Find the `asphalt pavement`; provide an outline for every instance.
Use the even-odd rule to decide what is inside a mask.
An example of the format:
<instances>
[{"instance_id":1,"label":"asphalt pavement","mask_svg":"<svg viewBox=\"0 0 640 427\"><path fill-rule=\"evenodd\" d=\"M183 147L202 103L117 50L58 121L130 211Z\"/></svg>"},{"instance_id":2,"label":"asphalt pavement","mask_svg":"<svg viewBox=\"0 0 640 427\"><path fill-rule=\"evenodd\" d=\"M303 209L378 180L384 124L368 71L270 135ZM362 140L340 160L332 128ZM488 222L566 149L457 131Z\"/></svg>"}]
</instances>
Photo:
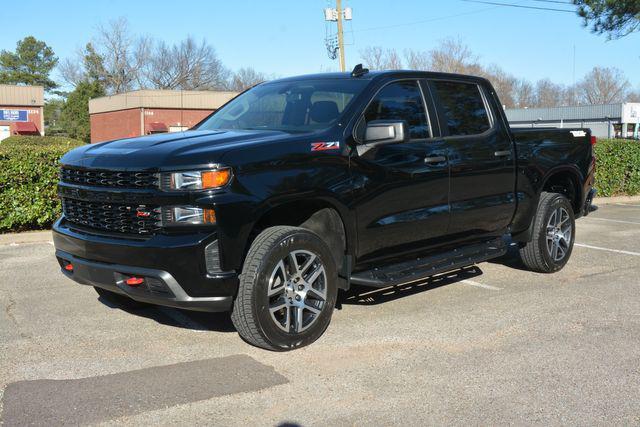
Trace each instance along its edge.
<instances>
[{"instance_id":1,"label":"asphalt pavement","mask_svg":"<svg viewBox=\"0 0 640 427\"><path fill-rule=\"evenodd\" d=\"M101 424L106 425L390 425L609 424L640 425L640 203L607 204L578 222L576 244L569 264L559 273L549 275L526 272L513 252L498 260L424 282L380 290L356 288L341 297L341 306L324 336L311 346L289 353L274 353L252 347L240 340L226 314L197 313L157 307L128 312L107 304L89 287L79 285L61 276L50 241L0 244L0 418L5 425Z\"/></svg>"}]
</instances>

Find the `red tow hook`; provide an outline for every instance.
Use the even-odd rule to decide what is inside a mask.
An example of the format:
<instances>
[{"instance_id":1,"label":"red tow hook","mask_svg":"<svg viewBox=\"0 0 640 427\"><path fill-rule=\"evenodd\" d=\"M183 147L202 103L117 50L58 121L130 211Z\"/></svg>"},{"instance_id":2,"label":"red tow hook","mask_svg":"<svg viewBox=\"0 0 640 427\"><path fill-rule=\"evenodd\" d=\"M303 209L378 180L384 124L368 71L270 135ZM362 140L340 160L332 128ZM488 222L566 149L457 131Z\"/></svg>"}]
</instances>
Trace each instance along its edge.
<instances>
[{"instance_id":1,"label":"red tow hook","mask_svg":"<svg viewBox=\"0 0 640 427\"><path fill-rule=\"evenodd\" d=\"M144 283L144 278L140 277L136 277L132 276L125 280L125 282L128 286L135 287L136 287Z\"/></svg>"},{"instance_id":2,"label":"red tow hook","mask_svg":"<svg viewBox=\"0 0 640 427\"><path fill-rule=\"evenodd\" d=\"M65 265L64 268L66 271L73 272L74 268L72 264L70 263L69 263Z\"/></svg>"}]
</instances>

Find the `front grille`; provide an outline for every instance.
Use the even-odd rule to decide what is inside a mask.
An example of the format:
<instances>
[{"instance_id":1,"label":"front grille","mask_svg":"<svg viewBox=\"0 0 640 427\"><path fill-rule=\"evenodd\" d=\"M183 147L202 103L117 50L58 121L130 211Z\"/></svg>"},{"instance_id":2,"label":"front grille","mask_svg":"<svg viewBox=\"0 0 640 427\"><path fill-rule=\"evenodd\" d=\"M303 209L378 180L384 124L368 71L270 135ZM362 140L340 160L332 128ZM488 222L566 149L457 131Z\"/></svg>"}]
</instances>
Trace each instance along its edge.
<instances>
[{"instance_id":1,"label":"front grille","mask_svg":"<svg viewBox=\"0 0 640 427\"><path fill-rule=\"evenodd\" d=\"M62 201L63 212L66 219L72 223L100 230L132 234L137 234L142 235L154 233L159 228L158 223L160 220L160 213L158 208L154 206L142 205L131 205L96 202L91 202L67 198L63 198Z\"/></svg>"},{"instance_id":2,"label":"front grille","mask_svg":"<svg viewBox=\"0 0 640 427\"><path fill-rule=\"evenodd\" d=\"M135 172L115 171L95 169L92 170L63 167L60 171L60 180L65 183L86 185L89 186L144 189L151 189L158 188L159 180L158 174L147 172Z\"/></svg>"}]
</instances>

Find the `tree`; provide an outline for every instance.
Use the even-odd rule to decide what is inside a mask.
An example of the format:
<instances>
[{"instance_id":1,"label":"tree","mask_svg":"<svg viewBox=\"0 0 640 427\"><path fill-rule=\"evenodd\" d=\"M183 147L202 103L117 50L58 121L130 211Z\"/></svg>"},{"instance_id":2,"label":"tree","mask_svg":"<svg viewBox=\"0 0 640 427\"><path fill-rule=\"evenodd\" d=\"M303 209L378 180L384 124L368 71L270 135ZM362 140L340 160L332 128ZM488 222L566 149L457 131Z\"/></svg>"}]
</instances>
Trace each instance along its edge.
<instances>
[{"instance_id":1,"label":"tree","mask_svg":"<svg viewBox=\"0 0 640 427\"><path fill-rule=\"evenodd\" d=\"M441 41L439 47L429 51L429 64L431 70L436 71L452 73L471 74L478 74L481 68L478 62L478 57L465 45L458 39L448 38Z\"/></svg>"},{"instance_id":2,"label":"tree","mask_svg":"<svg viewBox=\"0 0 640 427\"><path fill-rule=\"evenodd\" d=\"M104 64L104 57L97 52L93 44L90 42L85 45L84 50L80 51L78 55L80 59L75 61L67 58L59 66L59 71L65 81L74 87L79 83L84 81L99 82L105 90L109 84L109 76Z\"/></svg>"},{"instance_id":3,"label":"tree","mask_svg":"<svg viewBox=\"0 0 640 427\"><path fill-rule=\"evenodd\" d=\"M368 47L360 51L361 59L365 67L374 70L393 70L402 68L402 60L396 50L392 49L384 49L378 46Z\"/></svg>"},{"instance_id":4,"label":"tree","mask_svg":"<svg viewBox=\"0 0 640 427\"><path fill-rule=\"evenodd\" d=\"M76 85L74 91L70 93L62 109L60 119L62 123L62 127L66 130L69 136L86 142L90 142L90 129L88 103L90 99L106 95L103 88L97 80L92 82L86 81L82 81Z\"/></svg>"},{"instance_id":5,"label":"tree","mask_svg":"<svg viewBox=\"0 0 640 427\"><path fill-rule=\"evenodd\" d=\"M630 92L627 97L627 102L635 102L640 103L640 90L638 90L636 91Z\"/></svg>"},{"instance_id":6,"label":"tree","mask_svg":"<svg viewBox=\"0 0 640 427\"><path fill-rule=\"evenodd\" d=\"M599 34L607 33L609 38L620 38L640 29L640 0L573 0L573 3L578 6L578 13L584 20L584 26L590 26L593 32Z\"/></svg>"},{"instance_id":7,"label":"tree","mask_svg":"<svg viewBox=\"0 0 640 427\"><path fill-rule=\"evenodd\" d=\"M407 68L413 70L421 70L425 71L430 69L430 65L429 56L427 52L416 51L414 50L408 49L404 51L405 64L407 64Z\"/></svg>"},{"instance_id":8,"label":"tree","mask_svg":"<svg viewBox=\"0 0 640 427\"><path fill-rule=\"evenodd\" d=\"M629 82L622 71L616 68L594 67L583 79L577 86L577 91L579 99L586 104L607 104L620 102L624 102L630 86Z\"/></svg>"},{"instance_id":9,"label":"tree","mask_svg":"<svg viewBox=\"0 0 640 427\"><path fill-rule=\"evenodd\" d=\"M4 50L0 53L0 83L34 85L41 85L48 91L58 87L57 83L50 79L49 76L52 70L57 64L58 60L53 51L45 42L38 40L31 35L17 42L17 46L15 52L11 52Z\"/></svg>"},{"instance_id":10,"label":"tree","mask_svg":"<svg viewBox=\"0 0 640 427\"><path fill-rule=\"evenodd\" d=\"M530 108L536 106L536 94L534 86L528 81L524 79L520 79L516 81L514 89L514 103L516 108Z\"/></svg>"},{"instance_id":11,"label":"tree","mask_svg":"<svg viewBox=\"0 0 640 427\"><path fill-rule=\"evenodd\" d=\"M163 42L156 42L150 52L142 74L152 87L162 89L182 89L186 90L207 89L222 89L226 88L229 73L218 58L214 48L204 40L198 44L191 36L177 44L170 46Z\"/></svg>"},{"instance_id":12,"label":"tree","mask_svg":"<svg viewBox=\"0 0 640 427\"><path fill-rule=\"evenodd\" d=\"M564 86L554 83L548 79L541 79L536 84L536 107L556 107L561 106L564 94Z\"/></svg>"},{"instance_id":13,"label":"tree","mask_svg":"<svg viewBox=\"0 0 640 427\"><path fill-rule=\"evenodd\" d=\"M490 80L496 91L503 105L507 108L514 108L516 105L516 88L518 81L515 77L509 74L499 67L495 65L493 65L486 69L478 66L478 74Z\"/></svg>"},{"instance_id":14,"label":"tree","mask_svg":"<svg viewBox=\"0 0 640 427\"><path fill-rule=\"evenodd\" d=\"M229 85L229 89L231 90L240 92L267 80L267 78L265 74L258 72L252 68L248 67L246 68L242 68L235 72L232 77Z\"/></svg>"},{"instance_id":15,"label":"tree","mask_svg":"<svg viewBox=\"0 0 640 427\"><path fill-rule=\"evenodd\" d=\"M142 70L148 64L151 39L144 37L134 37L129 28L128 22L124 17L110 22L107 26L100 26L98 36L81 50L74 60L66 60L61 64L60 71L65 81L74 87L80 83L95 81L100 83L108 94L119 93L137 88L144 87Z\"/></svg>"},{"instance_id":16,"label":"tree","mask_svg":"<svg viewBox=\"0 0 640 427\"><path fill-rule=\"evenodd\" d=\"M47 135L55 135L63 133L61 126L62 124L61 120L62 110L66 102L61 98L52 98L45 101L44 108L44 123Z\"/></svg>"}]
</instances>

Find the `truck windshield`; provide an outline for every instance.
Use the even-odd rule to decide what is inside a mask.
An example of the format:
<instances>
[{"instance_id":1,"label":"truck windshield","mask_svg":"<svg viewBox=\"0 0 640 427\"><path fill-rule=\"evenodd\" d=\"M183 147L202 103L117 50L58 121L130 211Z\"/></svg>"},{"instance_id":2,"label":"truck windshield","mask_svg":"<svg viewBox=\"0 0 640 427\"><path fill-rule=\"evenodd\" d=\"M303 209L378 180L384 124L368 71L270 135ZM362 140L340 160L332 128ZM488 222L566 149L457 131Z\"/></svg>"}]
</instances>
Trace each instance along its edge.
<instances>
[{"instance_id":1,"label":"truck windshield","mask_svg":"<svg viewBox=\"0 0 640 427\"><path fill-rule=\"evenodd\" d=\"M237 97L199 125L196 129L203 130L228 129L257 130L274 130L297 133L315 131L328 128L337 122L343 112L368 83L366 80L338 79L327 79L325 80L306 80L266 83L255 87Z\"/></svg>"}]
</instances>

